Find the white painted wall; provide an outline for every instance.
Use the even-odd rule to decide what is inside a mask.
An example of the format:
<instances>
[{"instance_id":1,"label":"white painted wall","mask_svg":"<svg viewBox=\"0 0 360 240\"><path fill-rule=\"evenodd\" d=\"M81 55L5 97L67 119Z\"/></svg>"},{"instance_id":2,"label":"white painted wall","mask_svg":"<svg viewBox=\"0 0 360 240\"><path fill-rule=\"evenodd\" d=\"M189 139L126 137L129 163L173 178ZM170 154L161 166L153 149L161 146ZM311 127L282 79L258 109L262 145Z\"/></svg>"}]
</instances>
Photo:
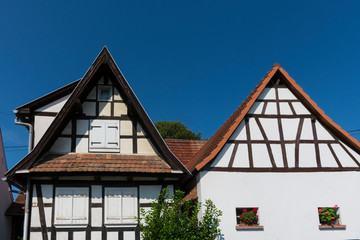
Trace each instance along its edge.
<instances>
[{"instance_id":1,"label":"white painted wall","mask_svg":"<svg viewBox=\"0 0 360 240\"><path fill-rule=\"evenodd\" d=\"M198 193L200 200L211 199L215 204L217 208L223 211L220 226L225 240L242 239L250 240L255 239L264 240L269 239L284 240L311 239L317 240L359 239L360 233L360 210L359 206L360 192L360 172L324 172L302 173L250 173L228 172L209 172L201 171L200 176L200 182L198 186ZM235 209L242 207L259 207L259 213L260 225L264 226L264 231L245 231L235 230L236 222ZM346 230L319 230L318 207L333 207L336 203L340 208L340 223L347 225Z\"/></svg>"},{"instance_id":2,"label":"white painted wall","mask_svg":"<svg viewBox=\"0 0 360 240\"><path fill-rule=\"evenodd\" d=\"M40 108L36 109L36 112L59 112L66 102L70 96L71 95L67 95L52 102Z\"/></svg>"}]
</instances>

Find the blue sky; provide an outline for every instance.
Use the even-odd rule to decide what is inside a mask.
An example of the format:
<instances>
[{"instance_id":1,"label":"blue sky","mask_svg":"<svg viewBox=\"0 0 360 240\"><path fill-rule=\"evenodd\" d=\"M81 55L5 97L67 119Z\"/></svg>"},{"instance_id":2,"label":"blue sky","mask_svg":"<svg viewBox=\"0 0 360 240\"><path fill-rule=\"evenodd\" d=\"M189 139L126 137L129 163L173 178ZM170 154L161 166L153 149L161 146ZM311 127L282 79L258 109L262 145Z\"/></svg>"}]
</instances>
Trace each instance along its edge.
<instances>
[{"instance_id":1,"label":"blue sky","mask_svg":"<svg viewBox=\"0 0 360 240\"><path fill-rule=\"evenodd\" d=\"M27 130L23 127L14 125L13 109L82 77L103 46L107 46L121 70L153 121L165 120L182 122L193 131L202 133L202 137L209 138L218 129L249 94L274 63L280 63L314 101L338 124L345 130L360 129L360 97L359 93L360 85L360 1L242 1L183 1L4 1L0 10L0 64L1 76L0 99L0 125L6 147L27 145ZM26 148L6 148L6 157L10 168L26 154ZM360 132L353 132L353 136L360 140Z\"/></svg>"}]
</instances>

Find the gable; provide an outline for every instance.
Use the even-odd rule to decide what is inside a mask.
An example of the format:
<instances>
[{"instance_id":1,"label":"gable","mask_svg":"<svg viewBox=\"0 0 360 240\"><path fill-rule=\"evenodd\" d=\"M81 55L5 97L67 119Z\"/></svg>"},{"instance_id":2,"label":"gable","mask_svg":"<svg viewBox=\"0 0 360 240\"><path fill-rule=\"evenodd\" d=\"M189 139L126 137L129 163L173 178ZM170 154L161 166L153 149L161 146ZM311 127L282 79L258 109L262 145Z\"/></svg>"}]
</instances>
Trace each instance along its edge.
<instances>
[{"instance_id":1,"label":"gable","mask_svg":"<svg viewBox=\"0 0 360 240\"><path fill-rule=\"evenodd\" d=\"M211 167L232 168L317 168L354 168L359 167L360 155L352 150L319 121L281 80L274 78L275 84L270 81L248 112L222 149L210 165Z\"/></svg>"},{"instance_id":2,"label":"gable","mask_svg":"<svg viewBox=\"0 0 360 240\"><path fill-rule=\"evenodd\" d=\"M129 136L130 129L133 129L131 137L136 138L139 134L139 140L135 142L139 145L138 150L145 149L144 151L154 153L155 149L161 159L165 164L170 172L174 174L190 174L184 166L171 152L168 148L130 87L115 63L107 49L104 48L94 62L87 72L77 85L66 102L34 149L14 167L7 174L8 178L16 177L20 181L24 181L23 177L14 173L19 170L28 170L43 163L49 153L55 149L63 154L68 153L70 161L74 156L70 156L76 149L76 141L79 145L86 137L76 133L81 130L86 132L86 124L79 124L79 130L75 126L79 120L89 120L89 126L91 120L106 120L119 121L119 127L123 126L123 130L124 136ZM103 102L93 98L96 94L93 87L98 87L99 85L114 86L111 94L104 93L117 101L112 100ZM147 165L141 165L141 159L128 158L131 163L146 168ZM117 171L111 167L111 161L106 161L108 169L108 171ZM102 154L105 159L113 159L109 154ZM91 171L91 163L83 169L87 171ZM134 172L134 169L130 168L124 172ZM119 130L119 142L121 134ZM116 94L116 89L120 94ZM65 137L61 134L68 135ZM151 142L147 141L151 138ZM90 156L98 156L94 154ZM70 167L68 171L72 171Z\"/></svg>"},{"instance_id":3,"label":"gable","mask_svg":"<svg viewBox=\"0 0 360 240\"><path fill-rule=\"evenodd\" d=\"M229 119L214 135L187 166L192 170L199 170L206 166L210 169L215 170L248 171L312 171L335 170L360 170L360 144L331 120L324 113L302 90L279 65L275 65L272 69L251 94Z\"/></svg>"},{"instance_id":4,"label":"gable","mask_svg":"<svg viewBox=\"0 0 360 240\"><path fill-rule=\"evenodd\" d=\"M129 107L128 100L124 95L123 90L115 84L115 78L108 72L105 71L97 77L89 88L88 93L85 93L83 98L80 99L80 107L75 111L63 130L50 149L48 153L65 154L72 152L77 153L92 153L90 152L104 153L111 152L123 154L159 155L152 142L143 129L141 121L137 117L135 112ZM114 146L107 146L110 142Z\"/></svg>"}]
</instances>

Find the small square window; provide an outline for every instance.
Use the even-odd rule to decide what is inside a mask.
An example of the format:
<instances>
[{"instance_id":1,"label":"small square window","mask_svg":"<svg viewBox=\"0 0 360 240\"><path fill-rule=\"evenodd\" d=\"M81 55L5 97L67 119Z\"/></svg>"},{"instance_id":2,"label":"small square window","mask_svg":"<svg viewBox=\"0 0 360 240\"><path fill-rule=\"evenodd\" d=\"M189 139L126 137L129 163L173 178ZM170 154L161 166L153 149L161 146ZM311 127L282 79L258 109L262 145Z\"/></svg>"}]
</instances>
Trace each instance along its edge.
<instances>
[{"instance_id":1,"label":"small square window","mask_svg":"<svg viewBox=\"0 0 360 240\"><path fill-rule=\"evenodd\" d=\"M346 225L341 225L340 222L340 210L338 206L336 205L333 207L318 207L319 222L320 222L319 228L322 229L345 229L346 227Z\"/></svg>"},{"instance_id":2,"label":"small square window","mask_svg":"<svg viewBox=\"0 0 360 240\"><path fill-rule=\"evenodd\" d=\"M259 225L259 219L258 212L259 208L257 207L249 207L251 208L245 207L247 208L236 208L236 220L237 224L236 229L239 230L262 230L264 227Z\"/></svg>"},{"instance_id":3,"label":"small square window","mask_svg":"<svg viewBox=\"0 0 360 240\"><path fill-rule=\"evenodd\" d=\"M99 86L98 89L98 100L103 101L107 101L111 100L112 94L112 90L110 86Z\"/></svg>"}]
</instances>

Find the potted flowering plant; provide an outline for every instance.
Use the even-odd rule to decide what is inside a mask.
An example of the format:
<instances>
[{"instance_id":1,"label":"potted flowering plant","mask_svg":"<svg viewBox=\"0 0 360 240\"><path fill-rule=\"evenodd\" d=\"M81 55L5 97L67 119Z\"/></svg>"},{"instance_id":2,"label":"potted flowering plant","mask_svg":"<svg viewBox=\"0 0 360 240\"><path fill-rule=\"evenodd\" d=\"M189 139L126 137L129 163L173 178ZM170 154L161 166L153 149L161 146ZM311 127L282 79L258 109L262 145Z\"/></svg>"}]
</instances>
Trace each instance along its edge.
<instances>
[{"instance_id":1,"label":"potted flowering plant","mask_svg":"<svg viewBox=\"0 0 360 240\"><path fill-rule=\"evenodd\" d=\"M241 213L240 216L238 216L240 223L240 224L251 225L256 225L258 222L258 216L257 214L258 208L248 209L244 208Z\"/></svg>"},{"instance_id":2,"label":"potted flowering plant","mask_svg":"<svg viewBox=\"0 0 360 240\"><path fill-rule=\"evenodd\" d=\"M322 208L318 208L319 219L321 224L326 225L333 225L337 223L338 223L339 215L338 213L337 215L338 207L336 204L333 208L323 207Z\"/></svg>"}]
</instances>

